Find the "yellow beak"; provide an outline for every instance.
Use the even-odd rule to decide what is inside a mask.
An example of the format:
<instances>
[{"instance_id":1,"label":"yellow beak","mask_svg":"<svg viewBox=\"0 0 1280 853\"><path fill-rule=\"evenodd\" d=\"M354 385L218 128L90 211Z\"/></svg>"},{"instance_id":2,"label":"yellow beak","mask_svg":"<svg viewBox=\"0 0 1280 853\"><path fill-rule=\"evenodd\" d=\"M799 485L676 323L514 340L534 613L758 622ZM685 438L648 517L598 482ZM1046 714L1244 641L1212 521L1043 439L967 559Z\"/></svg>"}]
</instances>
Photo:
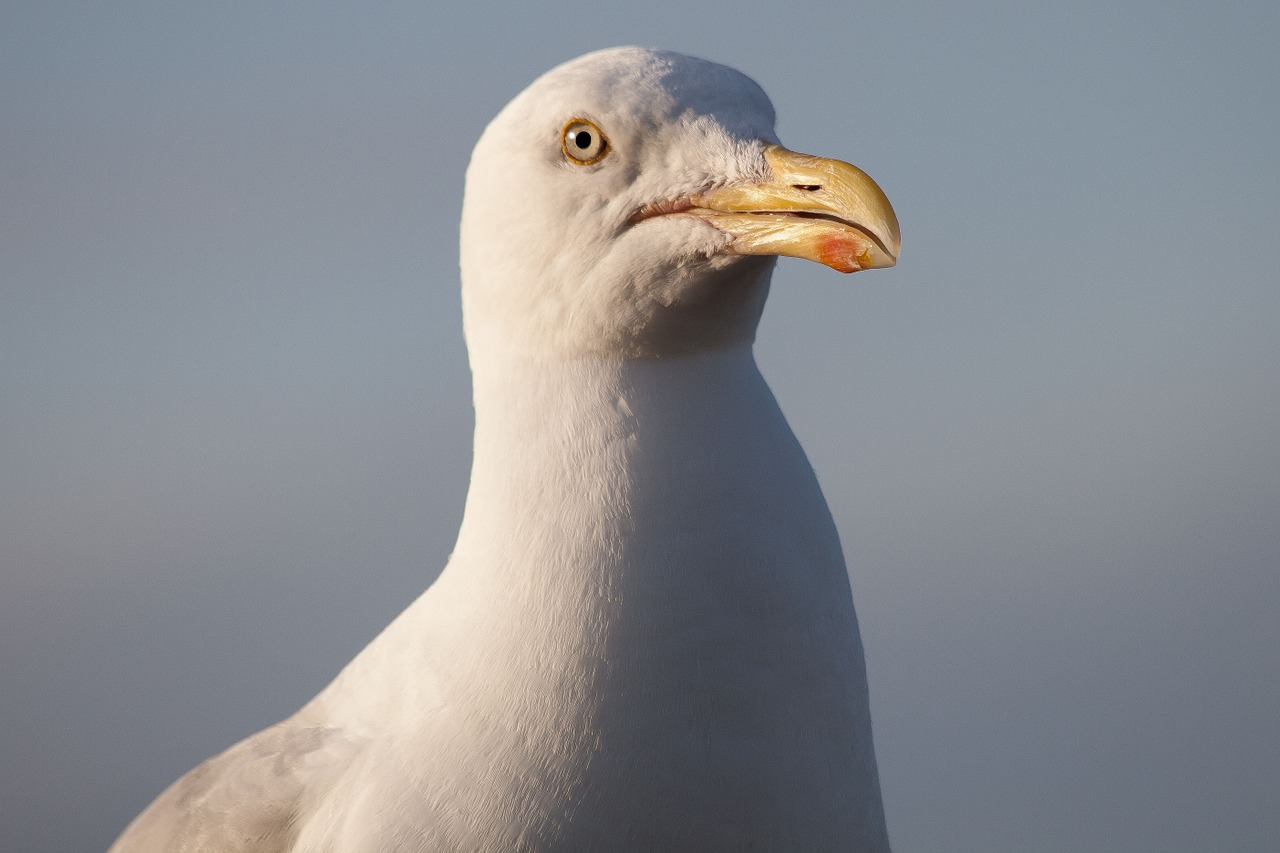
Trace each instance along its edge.
<instances>
[{"instance_id":1,"label":"yellow beak","mask_svg":"<svg viewBox=\"0 0 1280 853\"><path fill-rule=\"evenodd\" d=\"M691 198L693 208L687 212L703 216L715 227L735 238L729 250L743 255L781 255L812 260L846 273L894 266L900 250L900 230L893 208L880 187L865 173L848 163L793 152L779 146L768 146L764 153L773 175L763 182L731 185Z\"/></svg>"}]
</instances>

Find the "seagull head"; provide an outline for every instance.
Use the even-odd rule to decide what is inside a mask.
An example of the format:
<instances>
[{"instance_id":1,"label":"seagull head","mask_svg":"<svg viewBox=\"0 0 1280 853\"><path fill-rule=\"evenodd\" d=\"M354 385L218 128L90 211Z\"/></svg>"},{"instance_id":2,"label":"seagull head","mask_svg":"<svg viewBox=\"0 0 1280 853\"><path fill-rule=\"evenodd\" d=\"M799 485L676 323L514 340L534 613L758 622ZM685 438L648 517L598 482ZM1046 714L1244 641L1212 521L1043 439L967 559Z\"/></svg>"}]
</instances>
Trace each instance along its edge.
<instances>
[{"instance_id":1,"label":"seagull head","mask_svg":"<svg viewBox=\"0 0 1280 853\"><path fill-rule=\"evenodd\" d=\"M790 152L778 142L773 105L757 83L730 67L676 53L636 48L618 48L590 54L550 70L509 103L489 125L476 145L467 174L461 233L464 317L472 358L492 348L568 359L585 356L658 357L748 343L753 339L777 255L807 258L846 273L894 265L900 248L899 226L890 203L871 177L846 162Z\"/></svg>"}]
</instances>

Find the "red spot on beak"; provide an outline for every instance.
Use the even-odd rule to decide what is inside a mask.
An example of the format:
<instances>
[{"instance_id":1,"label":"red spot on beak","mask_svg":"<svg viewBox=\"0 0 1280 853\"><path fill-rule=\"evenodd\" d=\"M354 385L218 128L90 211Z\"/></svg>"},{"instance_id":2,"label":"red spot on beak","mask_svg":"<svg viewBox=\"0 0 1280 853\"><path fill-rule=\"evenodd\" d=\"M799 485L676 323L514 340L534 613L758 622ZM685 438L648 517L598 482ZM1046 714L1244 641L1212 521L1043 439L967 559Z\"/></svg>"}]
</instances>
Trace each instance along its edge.
<instances>
[{"instance_id":1,"label":"red spot on beak","mask_svg":"<svg viewBox=\"0 0 1280 853\"><path fill-rule=\"evenodd\" d=\"M819 262L843 273L851 273L865 269L862 256L865 249L862 241L847 233L826 235L818 240L817 253Z\"/></svg>"}]
</instances>

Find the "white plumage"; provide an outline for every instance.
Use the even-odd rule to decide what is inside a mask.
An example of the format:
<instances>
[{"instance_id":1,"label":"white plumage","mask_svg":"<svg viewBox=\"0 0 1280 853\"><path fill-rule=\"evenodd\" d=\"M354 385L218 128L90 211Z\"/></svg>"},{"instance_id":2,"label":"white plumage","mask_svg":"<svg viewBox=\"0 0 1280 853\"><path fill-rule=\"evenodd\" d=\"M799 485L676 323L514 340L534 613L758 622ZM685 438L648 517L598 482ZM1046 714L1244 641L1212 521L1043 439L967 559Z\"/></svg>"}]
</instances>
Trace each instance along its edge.
<instances>
[{"instance_id":1,"label":"white plumage","mask_svg":"<svg viewBox=\"0 0 1280 853\"><path fill-rule=\"evenodd\" d=\"M547 73L505 108L479 140L468 172L461 241L465 324L475 383L475 457L464 519L455 550L440 578L296 715L210 759L171 786L120 836L114 851L771 850L885 850L887 845L871 732L862 649L838 537L813 472L755 365L751 348L776 253L808 257L846 271L893 264L899 242L892 210L869 178L846 164L798 155L776 146L771 105L756 84L732 69L677 54L626 48L588 55Z\"/></svg>"}]
</instances>

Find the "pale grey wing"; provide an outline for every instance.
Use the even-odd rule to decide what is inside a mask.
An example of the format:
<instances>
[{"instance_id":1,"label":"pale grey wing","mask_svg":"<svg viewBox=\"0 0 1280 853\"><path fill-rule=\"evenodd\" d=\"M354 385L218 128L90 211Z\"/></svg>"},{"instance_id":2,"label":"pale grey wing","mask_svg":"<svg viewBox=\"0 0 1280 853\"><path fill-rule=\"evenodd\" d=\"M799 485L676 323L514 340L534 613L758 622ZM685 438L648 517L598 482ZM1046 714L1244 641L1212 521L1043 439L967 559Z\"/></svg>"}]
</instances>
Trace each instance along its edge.
<instances>
[{"instance_id":1,"label":"pale grey wing","mask_svg":"<svg viewBox=\"0 0 1280 853\"><path fill-rule=\"evenodd\" d=\"M206 761L175 782L128 826L108 853L184 853L230 851L249 853L282 853L291 849L303 822L331 781L346 770L360 746L337 728L303 727L289 719L250 737Z\"/></svg>"}]
</instances>

